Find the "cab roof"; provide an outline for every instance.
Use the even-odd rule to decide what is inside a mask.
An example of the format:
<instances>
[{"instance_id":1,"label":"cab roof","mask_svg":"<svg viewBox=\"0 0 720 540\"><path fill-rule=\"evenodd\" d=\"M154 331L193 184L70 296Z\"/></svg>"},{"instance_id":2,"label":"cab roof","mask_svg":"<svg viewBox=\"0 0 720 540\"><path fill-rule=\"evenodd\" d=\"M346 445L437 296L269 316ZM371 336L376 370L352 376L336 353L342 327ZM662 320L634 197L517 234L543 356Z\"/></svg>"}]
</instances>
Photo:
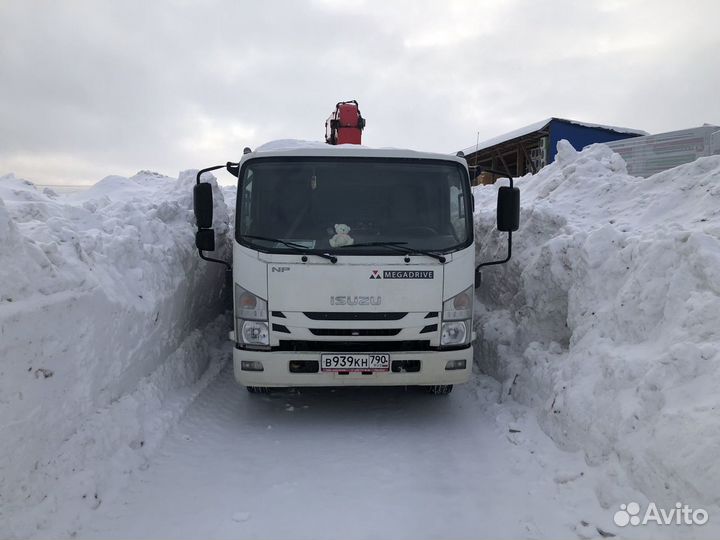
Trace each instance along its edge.
<instances>
[{"instance_id":1,"label":"cab roof","mask_svg":"<svg viewBox=\"0 0 720 540\"><path fill-rule=\"evenodd\" d=\"M373 148L361 145L346 144L342 145L330 145L323 142L288 139L283 139L269 142L242 156L242 161L255 158L266 157L293 157L297 156L310 157L367 157L423 159L442 160L460 163L462 166L467 166L466 160L456 155L415 151L406 149L388 148Z\"/></svg>"}]
</instances>

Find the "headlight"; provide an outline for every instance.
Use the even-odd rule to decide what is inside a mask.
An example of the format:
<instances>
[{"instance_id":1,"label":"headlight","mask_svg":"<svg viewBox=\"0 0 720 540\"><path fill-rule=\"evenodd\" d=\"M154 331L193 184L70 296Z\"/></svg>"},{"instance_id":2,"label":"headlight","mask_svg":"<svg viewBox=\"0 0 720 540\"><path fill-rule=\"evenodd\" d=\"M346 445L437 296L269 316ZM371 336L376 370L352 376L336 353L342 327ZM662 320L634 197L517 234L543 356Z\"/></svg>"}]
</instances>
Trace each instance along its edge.
<instances>
[{"instance_id":1,"label":"headlight","mask_svg":"<svg viewBox=\"0 0 720 540\"><path fill-rule=\"evenodd\" d=\"M269 345L269 338L268 323L263 321L246 321L248 320L242 322L241 333L242 342L251 345Z\"/></svg>"},{"instance_id":2,"label":"headlight","mask_svg":"<svg viewBox=\"0 0 720 540\"><path fill-rule=\"evenodd\" d=\"M235 302L236 338L238 343L254 347L265 347L269 346L269 327L267 302L263 299L235 284Z\"/></svg>"},{"instance_id":3,"label":"headlight","mask_svg":"<svg viewBox=\"0 0 720 540\"><path fill-rule=\"evenodd\" d=\"M474 287L470 286L462 292L447 300L443 304L443 309L440 346L456 346L465 345L469 342L473 308L473 303Z\"/></svg>"},{"instance_id":4,"label":"headlight","mask_svg":"<svg viewBox=\"0 0 720 540\"><path fill-rule=\"evenodd\" d=\"M462 345L466 344L468 336L468 321L454 321L450 322L442 322L441 337L440 342L441 346L447 346Z\"/></svg>"},{"instance_id":5,"label":"headlight","mask_svg":"<svg viewBox=\"0 0 720 540\"><path fill-rule=\"evenodd\" d=\"M468 319L472 319L473 299L474 286L470 286L465 290L444 302L443 307L443 321L451 321Z\"/></svg>"},{"instance_id":6,"label":"headlight","mask_svg":"<svg viewBox=\"0 0 720 540\"><path fill-rule=\"evenodd\" d=\"M235 284L235 316L240 319L259 320L268 321L267 302L263 299Z\"/></svg>"}]
</instances>

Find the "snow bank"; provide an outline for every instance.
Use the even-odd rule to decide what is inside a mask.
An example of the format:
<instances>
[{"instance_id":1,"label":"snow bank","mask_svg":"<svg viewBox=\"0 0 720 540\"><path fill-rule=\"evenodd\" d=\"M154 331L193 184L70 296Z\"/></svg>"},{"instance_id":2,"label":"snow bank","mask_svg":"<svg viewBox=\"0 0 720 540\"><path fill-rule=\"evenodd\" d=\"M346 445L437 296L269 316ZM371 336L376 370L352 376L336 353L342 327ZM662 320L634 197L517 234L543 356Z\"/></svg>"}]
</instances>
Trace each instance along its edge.
<instances>
[{"instance_id":1,"label":"snow bank","mask_svg":"<svg viewBox=\"0 0 720 540\"><path fill-rule=\"evenodd\" d=\"M193 171L188 171L173 179L144 171L131 178L107 177L86 191L62 196L10 175L0 178L0 430L0 523L13 524L0 526L0 537L25 536L50 519L48 514L66 504L99 504L108 473L113 470L132 470L148 447L164 433L164 417L172 416L165 407L171 389L185 388L199 378L209 364L208 343L196 330L212 322L222 311L223 267L201 261L195 252L192 201ZM214 179L216 226L222 256L227 256L228 213ZM58 490L58 481L72 487Z\"/></svg>"},{"instance_id":2,"label":"snow bank","mask_svg":"<svg viewBox=\"0 0 720 540\"><path fill-rule=\"evenodd\" d=\"M720 229L720 157L708 157L645 179L628 176L622 159L603 145L595 145L579 153L563 140L559 143L557 161L534 175L518 179L522 199L521 228L514 236L513 257L508 265L485 268L478 296L476 362L482 370L503 381L514 398L537 408L542 428L564 447L584 450L588 463L616 466L651 500L673 505L677 500L700 507L720 503L720 462L716 459L720 448ZM505 255L506 237L494 231L495 186L475 187L478 262ZM601 503L608 506L627 502L599 492Z\"/></svg>"}]
</instances>

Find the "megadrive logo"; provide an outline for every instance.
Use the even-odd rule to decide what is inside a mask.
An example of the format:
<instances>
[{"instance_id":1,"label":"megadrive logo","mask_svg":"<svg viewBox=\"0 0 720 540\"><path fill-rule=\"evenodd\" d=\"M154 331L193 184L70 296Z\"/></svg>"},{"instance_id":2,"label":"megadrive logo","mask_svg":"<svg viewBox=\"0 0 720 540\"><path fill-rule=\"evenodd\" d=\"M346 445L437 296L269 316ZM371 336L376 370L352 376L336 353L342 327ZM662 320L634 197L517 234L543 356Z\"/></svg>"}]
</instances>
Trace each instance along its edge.
<instances>
[{"instance_id":1,"label":"megadrive logo","mask_svg":"<svg viewBox=\"0 0 720 540\"><path fill-rule=\"evenodd\" d=\"M372 270L369 279L434 279L434 270L384 270L381 275L380 270Z\"/></svg>"}]
</instances>

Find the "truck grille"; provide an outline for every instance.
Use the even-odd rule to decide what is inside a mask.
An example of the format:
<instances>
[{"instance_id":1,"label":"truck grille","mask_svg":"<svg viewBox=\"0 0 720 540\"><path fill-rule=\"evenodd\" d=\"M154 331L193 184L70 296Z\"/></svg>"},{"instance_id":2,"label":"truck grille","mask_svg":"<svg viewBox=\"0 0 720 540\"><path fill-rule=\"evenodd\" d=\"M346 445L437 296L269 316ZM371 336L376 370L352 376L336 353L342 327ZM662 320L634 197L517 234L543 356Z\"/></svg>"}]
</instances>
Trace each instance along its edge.
<instances>
[{"instance_id":1,"label":"truck grille","mask_svg":"<svg viewBox=\"0 0 720 540\"><path fill-rule=\"evenodd\" d=\"M383 329L384 328L376 329L370 329L366 328L360 329L352 329L320 328L311 328L310 331L313 335L322 336L394 336L399 334L401 330L400 328Z\"/></svg>"},{"instance_id":2,"label":"truck grille","mask_svg":"<svg viewBox=\"0 0 720 540\"><path fill-rule=\"evenodd\" d=\"M284 351L329 352L381 352L414 351L426 351L431 349L429 340L373 341L333 341L325 342L294 340L279 340L279 347L273 347L273 350Z\"/></svg>"},{"instance_id":3,"label":"truck grille","mask_svg":"<svg viewBox=\"0 0 720 540\"><path fill-rule=\"evenodd\" d=\"M360 312L304 312L304 315L311 320L340 321L373 320L399 320L405 317L409 313L405 312L368 312L364 313Z\"/></svg>"}]
</instances>

